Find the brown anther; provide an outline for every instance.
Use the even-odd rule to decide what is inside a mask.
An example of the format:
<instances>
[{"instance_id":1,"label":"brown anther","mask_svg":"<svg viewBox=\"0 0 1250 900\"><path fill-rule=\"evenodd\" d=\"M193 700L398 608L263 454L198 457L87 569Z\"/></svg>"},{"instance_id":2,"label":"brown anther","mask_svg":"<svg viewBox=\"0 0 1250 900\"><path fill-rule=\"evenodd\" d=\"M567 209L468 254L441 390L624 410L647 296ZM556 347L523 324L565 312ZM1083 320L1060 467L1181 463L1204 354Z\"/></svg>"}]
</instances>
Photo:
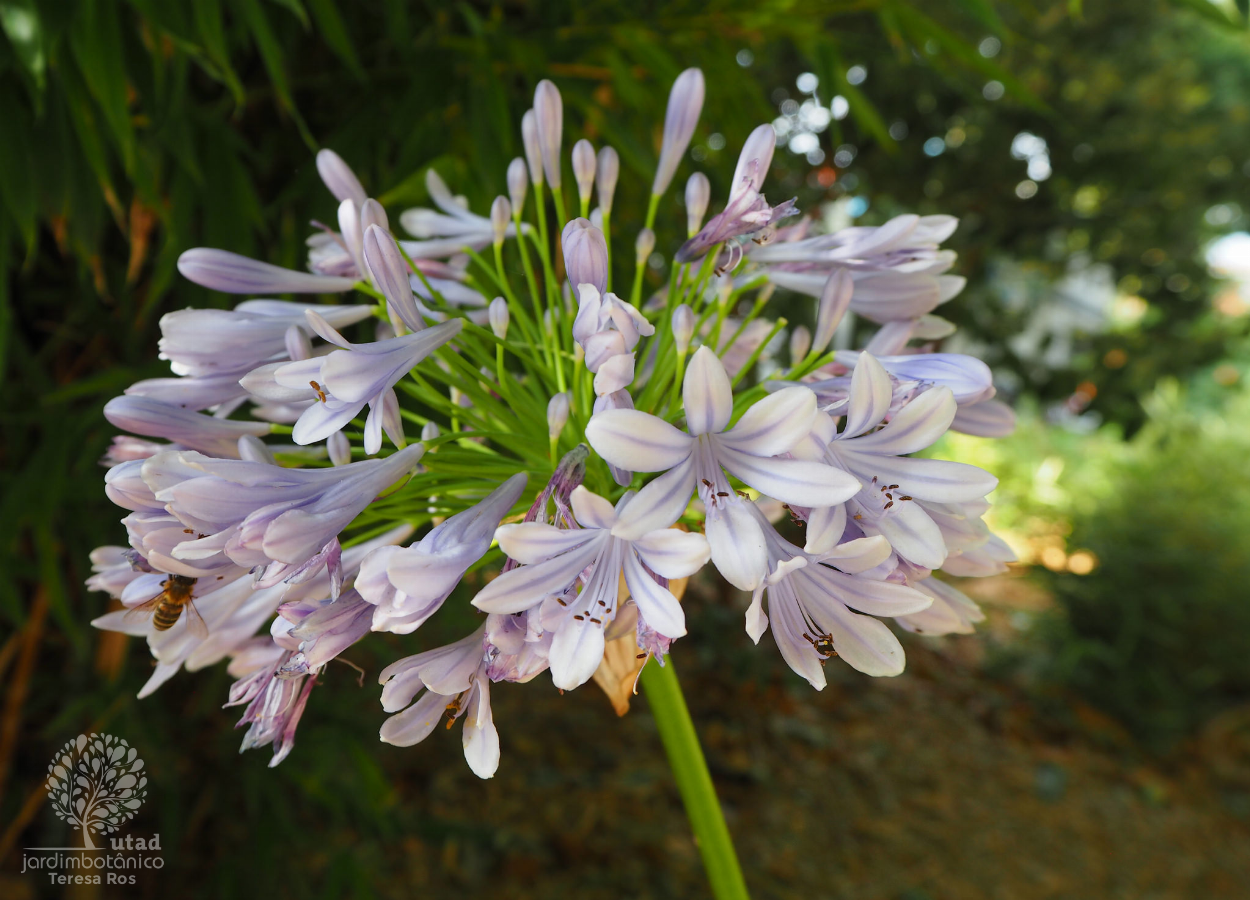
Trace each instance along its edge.
<instances>
[{"instance_id":1,"label":"brown anther","mask_svg":"<svg viewBox=\"0 0 1250 900\"><path fill-rule=\"evenodd\" d=\"M902 501L909 501L913 499L911 496L908 496L904 495L899 498Z\"/></svg>"},{"instance_id":2,"label":"brown anther","mask_svg":"<svg viewBox=\"0 0 1250 900\"><path fill-rule=\"evenodd\" d=\"M645 653L640 653L636 655L636 659L643 659L647 658L647 654Z\"/></svg>"},{"instance_id":3,"label":"brown anther","mask_svg":"<svg viewBox=\"0 0 1250 900\"><path fill-rule=\"evenodd\" d=\"M573 618L580 621L584 621L585 617L584 616L579 614L574 614Z\"/></svg>"},{"instance_id":4,"label":"brown anther","mask_svg":"<svg viewBox=\"0 0 1250 900\"><path fill-rule=\"evenodd\" d=\"M186 534L191 534L195 533L193 529L183 529L183 533Z\"/></svg>"},{"instance_id":5,"label":"brown anther","mask_svg":"<svg viewBox=\"0 0 1250 900\"><path fill-rule=\"evenodd\" d=\"M897 484L892 484L887 487L891 490L897 489L900 486Z\"/></svg>"},{"instance_id":6,"label":"brown anther","mask_svg":"<svg viewBox=\"0 0 1250 900\"><path fill-rule=\"evenodd\" d=\"M327 396L317 381L311 380L309 383L322 403L326 403Z\"/></svg>"},{"instance_id":7,"label":"brown anther","mask_svg":"<svg viewBox=\"0 0 1250 900\"><path fill-rule=\"evenodd\" d=\"M561 598L557 597L556 599L558 604L564 607L567 607L567 602L565 601Z\"/></svg>"},{"instance_id":8,"label":"brown anther","mask_svg":"<svg viewBox=\"0 0 1250 900\"><path fill-rule=\"evenodd\" d=\"M701 479L702 484L709 489L713 488L714 486L709 480L705 479Z\"/></svg>"},{"instance_id":9,"label":"brown anther","mask_svg":"<svg viewBox=\"0 0 1250 900\"><path fill-rule=\"evenodd\" d=\"M717 492L716 496L719 497L728 497L731 495L727 492L722 491L718 492Z\"/></svg>"},{"instance_id":10,"label":"brown anther","mask_svg":"<svg viewBox=\"0 0 1250 900\"><path fill-rule=\"evenodd\" d=\"M892 494L888 492L885 495L887 499L892 500L894 499Z\"/></svg>"},{"instance_id":11,"label":"brown anther","mask_svg":"<svg viewBox=\"0 0 1250 900\"><path fill-rule=\"evenodd\" d=\"M878 480L877 476L873 476L871 483L876 484Z\"/></svg>"},{"instance_id":12,"label":"brown anther","mask_svg":"<svg viewBox=\"0 0 1250 900\"><path fill-rule=\"evenodd\" d=\"M862 514L854 514L853 517L854 520L862 520L863 517Z\"/></svg>"},{"instance_id":13,"label":"brown anther","mask_svg":"<svg viewBox=\"0 0 1250 900\"><path fill-rule=\"evenodd\" d=\"M602 625L602 621L598 618L590 617L589 620L591 622L598 625Z\"/></svg>"},{"instance_id":14,"label":"brown anther","mask_svg":"<svg viewBox=\"0 0 1250 900\"><path fill-rule=\"evenodd\" d=\"M891 501L887 503L884 507L885 511L891 508L894 504L892 500Z\"/></svg>"}]
</instances>

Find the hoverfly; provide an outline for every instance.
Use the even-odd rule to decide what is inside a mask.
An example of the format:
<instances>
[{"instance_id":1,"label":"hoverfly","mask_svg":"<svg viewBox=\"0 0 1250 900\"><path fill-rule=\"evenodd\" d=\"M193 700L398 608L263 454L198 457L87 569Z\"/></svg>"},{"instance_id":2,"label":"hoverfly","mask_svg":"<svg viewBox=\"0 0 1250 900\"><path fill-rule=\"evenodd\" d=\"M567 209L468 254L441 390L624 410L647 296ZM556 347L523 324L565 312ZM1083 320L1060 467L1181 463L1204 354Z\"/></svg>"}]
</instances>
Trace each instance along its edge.
<instances>
[{"instance_id":1,"label":"hoverfly","mask_svg":"<svg viewBox=\"0 0 1250 900\"><path fill-rule=\"evenodd\" d=\"M187 627L193 634L204 638L208 633L207 625L197 610L192 599L193 589L198 579L182 575L170 574L161 584L163 589L160 594L130 610L125 619L140 618L150 614L154 629L159 632L168 630L176 624L185 609L187 617Z\"/></svg>"}]
</instances>

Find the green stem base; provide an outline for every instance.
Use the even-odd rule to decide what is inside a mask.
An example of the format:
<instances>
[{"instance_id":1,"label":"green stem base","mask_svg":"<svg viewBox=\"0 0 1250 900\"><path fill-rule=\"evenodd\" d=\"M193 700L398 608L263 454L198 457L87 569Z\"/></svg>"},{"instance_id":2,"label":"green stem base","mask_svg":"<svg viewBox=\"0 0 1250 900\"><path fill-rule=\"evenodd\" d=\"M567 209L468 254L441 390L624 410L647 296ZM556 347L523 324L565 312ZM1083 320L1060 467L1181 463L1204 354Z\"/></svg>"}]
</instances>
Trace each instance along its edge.
<instances>
[{"instance_id":1,"label":"green stem base","mask_svg":"<svg viewBox=\"0 0 1250 900\"><path fill-rule=\"evenodd\" d=\"M732 840L719 803L711 777L670 656L663 667L649 660L641 674L640 679L662 740L705 866L714 897L718 900L750 900Z\"/></svg>"}]
</instances>

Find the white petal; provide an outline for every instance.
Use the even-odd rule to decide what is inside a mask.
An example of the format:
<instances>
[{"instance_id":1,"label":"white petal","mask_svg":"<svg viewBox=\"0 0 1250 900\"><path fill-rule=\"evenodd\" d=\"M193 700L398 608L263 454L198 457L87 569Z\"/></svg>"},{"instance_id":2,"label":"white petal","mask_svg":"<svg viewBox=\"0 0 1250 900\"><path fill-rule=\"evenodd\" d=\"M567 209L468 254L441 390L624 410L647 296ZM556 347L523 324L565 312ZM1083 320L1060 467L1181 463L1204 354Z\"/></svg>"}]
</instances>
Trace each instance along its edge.
<instances>
[{"instance_id":1,"label":"white petal","mask_svg":"<svg viewBox=\"0 0 1250 900\"><path fill-rule=\"evenodd\" d=\"M613 536L626 540L637 540L647 533L670 526L682 515L688 505L695 486L694 461L689 457L678 465L642 488L618 514L618 523L612 530Z\"/></svg>"},{"instance_id":2,"label":"white petal","mask_svg":"<svg viewBox=\"0 0 1250 900\"><path fill-rule=\"evenodd\" d=\"M788 451L809 434L817 416L816 395L808 388L796 386L778 391L753 404L743 415L734 427L720 437L720 442L756 456L774 456Z\"/></svg>"},{"instance_id":3,"label":"white petal","mask_svg":"<svg viewBox=\"0 0 1250 900\"><path fill-rule=\"evenodd\" d=\"M708 507L705 525L705 534L710 547L710 559L724 578L740 590L754 591L769 574L769 563L765 540L760 524L743 502L732 500L724 505L714 504Z\"/></svg>"},{"instance_id":4,"label":"white petal","mask_svg":"<svg viewBox=\"0 0 1250 900\"><path fill-rule=\"evenodd\" d=\"M829 563L843 572L855 574L874 568L887 560L893 551L886 537L880 535L876 535L842 543L821 555L820 561Z\"/></svg>"},{"instance_id":5,"label":"white petal","mask_svg":"<svg viewBox=\"0 0 1250 900\"><path fill-rule=\"evenodd\" d=\"M952 430L976 436L999 438L1009 436L1015 430L1016 418L1014 412L1005 404L996 400L989 400L959 408L951 425Z\"/></svg>"},{"instance_id":6,"label":"white petal","mask_svg":"<svg viewBox=\"0 0 1250 900\"><path fill-rule=\"evenodd\" d=\"M752 601L746 612L745 619L746 632L756 645L769 626L769 620L763 609L764 586L760 586L753 594Z\"/></svg>"},{"instance_id":7,"label":"white petal","mask_svg":"<svg viewBox=\"0 0 1250 900\"><path fill-rule=\"evenodd\" d=\"M632 598L637 605L640 613L648 626L668 638L674 639L684 636L686 632L684 613L675 596L668 590L657 583L643 568L635 554L626 552L624 556L624 576Z\"/></svg>"},{"instance_id":8,"label":"white petal","mask_svg":"<svg viewBox=\"0 0 1250 900\"><path fill-rule=\"evenodd\" d=\"M893 455L900 455L917 452L933 444L948 430L957 409L951 390L943 385L923 392L900 410L885 427L876 432L855 438L853 449L857 451Z\"/></svg>"},{"instance_id":9,"label":"white petal","mask_svg":"<svg viewBox=\"0 0 1250 900\"><path fill-rule=\"evenodd\" d=\"M479 676L477 686L464 716L462 741L465 758L471 770L481 779L491 778L497 770L500 757L500 750L498 733L493 722L489 693L489 682Z\"/></svg>"},{"instance_id":10,"label":"white petal","mask_svg":"<svg viewBox=\"0 0 1250 900\"><path fill-rule=\"evenodd\" d=\"M829 507L819 507L812 509L807 523L805 552L818 556L832 549L841 538L845 529L847 515L844 503Z\"/></svg>"},{"instance_id":11,"label":"white petal","mask_svg":"<svg viewBox=\"0 0 1250 900\"><path fill-rule=\"evenodd\" d=\"M555 634L549 652L549 659L553 683L561 690L573 690L589 680L602 661L605 645L604 628L587 620L570 618L566 624Z\"/></svg>"},{"instance_id":12,"label":"white petal","mask_svg":"<svg viewBox=\"0 0 1250 900\"><path fill-rule=\"evenodd\" d=\"M808 633L809 627L803 618L792 586L784 581L769 588L768 596L770 613L772 618L771 627L774 639L786 662L798 674L807 679L814 688L821 691L827 684L821 661L811 642L802 635Z\"/></svg>"},{"instance_id":13,"label":"white petal","mask_svg":"<svg viewBox=\"0 0 1250 900\"><path fill-rule=\"evenodd\" d=\"M583 486L579 486L571 492L570 502L577 522L585 528L610 530L617 523L617 514L611 503L602 497L589 491Z\"/></svg>"},{"instance_id":14,"label":"white petal","mask_svg":"<svg viewBox=\"0 0 1250 900\"><path fill-rule=\"evenodd\" d=\"M874 618L854 613L837 603L828 604L827 612L823 609L814 613L817 623L828 631L832 638L836 650L841 658L857 670L873 676L892 676L901 674L905 666L905 657L903 649L897 638L884 623Z\"/></svg>"},{"instance_id":15,"label":"white petal","mask_svg":"<svg viewBox=\"0 0 1250 900\"><path fill-rule=\"evenodd\" d=\"M883 419L891 404L893 390L890 376L878 361L870 353L864 352L859 355L852 377L850 401L848 408L846 425L842 434L843 438L857 436L878 424Z\"/></svg>"},{"instance_id":16,"label":"white petal","mask_svg":"<svg viewBox=\"0 0 1250 900\"><path fill-rule=\"evenodd\" d=\"M398 746L411 746L423 740L437 727L444 713L448 698L428 690L416 703L402 712L390 717L383 723L379 736L382 741Z\"/></svg>"},{"instance_id":17,"label":"white petal","mask_svg":"<svg viewBox=\"0 0 1250 900\"><path fill-rule=\"evenodd\" d=\"M917 565L931 569L940 567L948 555L941 531L924 510L910 502L903 502L876 521L876 527L887 538L898 555Z\"/></svg>"},{"instance_id":18,"label":"white petal","mask_svg":"<svg viewBox=\"0 0 1250 900\"><path fill-rule=\"evenodd\" d=\"M930 596L915 589L899 583L861 578L835 571L824 566L809 566L799 578L810 577L812 582L820 586L824 593L823 597L813 596L810 601L813 612L818 608L832 607L844 604L861 612L873 615L890 617L918 612L929 607L933 601Z\"/></svg>"},{"instance_id":19,"label":"white petal","mask_svg":"<svg viewBox=\"0 0 1250 900\"><path fill-rule=\"evenodd\" d=\"M751 487L784 503L802 506L833 506L843 502L858 493L861 485L854 477L841 470L823 463L774 457L763 459L717 444L716 459L729 471Z\"/></svg>"},{"instance_id":20,"label":"white petal","mask_svg":"<svg viewBox=\"0 0 1250 900\"><path fill-rule=\"evenodd\" d=\"M521 563L528 565L548 560L581 546L602 535L597 529L560 529L544 523L531 522L501 525L495 533L501 547L507 555Z\"/></svg>"},{"instance_id":21,"label":"white petal","mask_svg":"<svg viewBox=\"0 0 1250 900\"><path fill-rule=\"evenodd\" d=\"M650 532L633 541L633 546L643 561L651 570L668 579L688 577L705 565L710 558L710 548L706 539L703 535L678 529L663 529Z\"/></svg>"},{"instance_id":22,"label":"white petal","mask_svg":"<svg viewBox=\"0 0 1250 900\"><path fill-rule=\"evenodd\" d=\"M689 457L693 441L692 437L653 415L632 409L611 409L595 414L586 426L586 439L600 456L612 465L633 471L651 472L671 469Z\"/></svg>"},{"instance_id":23,"label":"white petal","mask_svg":"<svg viewBox=\"0 0 1250 900\"><path fill-rule=\"evenodd\" d=\"M585 567L595 559L602 541L608 536L600 531L601 538L575 550L541 563L521 567L500 575L487 585L471 602L476 607L490 613L514 613L523 611L537 604L546 596L563 591Z\"/></svg>"},{"instance_id":24,"label":"white petal","mask_svg":"<svg viewBox=\"0 0 1250 900\"><path fill-rule=\"evenodd\" d=\"M996 488L999 480L989 473L975 466L951 461L911 457L897 457L863 453L837 446L834 450L840 460L864 482L870 482L875 475L881 484L898 483L900 487L897 492L917 499L939 503L967 502L982 498ZM858 442L848 442L852 447Z\"/></svg>"},{"instance_id":25,"label":"white petal","mask_svg":"<svg viewBox=\"0 0 1250 900\"><path fill-rule=\"evenodd\" d=\"M683 385L683 399L688 431L692 435L722 432L728 424L732 414L733 400L731 384L724 366L711 348L705 345L699 348L692 357L686 372Z\"/></svg>"}]
</instances>

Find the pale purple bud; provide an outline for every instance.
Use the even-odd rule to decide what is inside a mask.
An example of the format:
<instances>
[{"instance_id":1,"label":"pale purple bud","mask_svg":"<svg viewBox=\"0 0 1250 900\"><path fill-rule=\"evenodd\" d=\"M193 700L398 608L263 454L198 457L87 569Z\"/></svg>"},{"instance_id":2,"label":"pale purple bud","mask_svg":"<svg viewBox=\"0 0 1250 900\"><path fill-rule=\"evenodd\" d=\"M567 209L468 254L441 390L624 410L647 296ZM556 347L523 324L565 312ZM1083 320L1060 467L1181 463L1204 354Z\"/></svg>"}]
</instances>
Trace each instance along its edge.
<instances>
[{"instance_id":1,"label":"pale purple bud","mask_svg":"<svg viewBox=\"0 0 1250 900\"><path fill-rule=\"evenodd\" d=\"M311 342L305 331L296 325L292 325L287 328L284 337L286 351L290 360L297 361L311 358L312 352Z\"/></svg>"},{"instance_id":2,"label":"pale purple bud","mask_svg":"<svg viewBox=\"0 0 1250 900\"><path fill-rule=\"evenodd\" d=\"M686 353L693 337L695 325L695 319L692 308L687 304L683 303L676 308L672 316L671 325L677 351L680 355Z\"/></svg>"},{"instance_id":3,"label":"pale purple bud","mask_svg":"<svg viewBox=\"0 0 1250 900\"><path fill-rule=\"evenodd\" d=\"M591 224L587 219L581 217L568 221L562 233L562 247L569 284L575 288L582 284L593 284L601 294L606 290L607 276L607 247L603 232Z\"/></svg>"},{"instance_id":4,"label":"pale purple bud","mask_svg":"<svg viewBox=\"0 0 1250 900\"><path fill-rule=\"evenodd\" d=\"M510 321L510 314L507 302L503 297L497 297L489 304L489 324L494 335L501 340L505 339Z\"/></svg>"},{"instance_id":5,"label":"pale purple bud","mask_svg":"<svg viewBox=\"0 0 1250 900\"><path fill-rule=\"evenodd\" d=\"M509 165L507 172L507 184L512 210L518 214L523 211L528 187L528 178L525 161L519 157L513 159Z\"/></svg>"},{"instance_id":6,"label":"pale purple bud","mask_svg":"<svg viewBox=\"0 0 1250 900\"><path fill-rule=\"evenodd\" d=\"M421 440L424 442L435 440L440 436L440 429L436 422L430 421L423 426L421 433Z\"/></svg>"},{"instance_id":7,"label":"pale purple bud","mask_svg":"<svg viewBox=\"0 0 1250 900\"><path fill-rule=\"evenodd\" d=\"M349 199L343 201L339 207L337 216L341 235L355 263L357 270L362 273L367 273L363 259L363 232L359 208L355 202Z\"/></svg>"},{"instance_id":8,"label":"pale purple bud","mask_svg":"<svg viewBox=\"0 0 1250 900\"><path fill-rule=\"evenodd\" d=\"M367 231L370 225L376 225L384 231L389 232L388 218L384 209L376 199L368 198L362 206L360 215L362 232Z\"/></svg>"},{"instance_id":9,"label":"pale purple bud","mask_svg":"<svg viewBox=\"0 0 1250 900\"><path fill-rule=\"evenodd\" d=\"M316 165L320 176L327 187L338 201L350 199L362 205L367 197L365 190L352 170L338 154L328 149L322 149L316 155Z\"/></svg>"},{"instance_id":10,"label":"pale purple bud","mask_svg":"<svg viewBox=\"0 0 1250 900\"><path fill-rule=\"evenodd\" d=\"M195 248L182 253L178 260L178 270L188 280L210 289L235 294L262 293L267 294L290 293L327 293L348 291L354 287L355 279L315 275L269 264L226 251L208 248Z\"/></svg>"},{"instance_id":11,"label":"pale purple bud","mask_svg":"<svg viewBox=\"0 0 1250 900\"><path fill-rule=\"evenodd\" d=\"M688 179L685 192L685 200L688 224L688 237L692 237L700 231L703 219L710 202L710 182L704 173L696 172Z\"/></svg>"},{"instance_id":12,"label":"pale purple bud","mask_svg":"<svg viewBox=\"0 0 1250 900\"><path fill-rule=\"evenodd\" d=\"M536 112L532 109L526 112L522 118L522 137L530 179L536 188L540 188L544 183L542 152L538 136L538 125Z\"/></svg>"},{"instance_id":13,"label":"pale purple bud","mask_svg":"<svg viewBox=\"0 0 1250 900\"><path fill-rule=\"evenodd\" d=\"M327 440L327 451L329 459L334 466L348 465L352 460L350 442L344 433L340 431L331 435Z\"/></svg>"},{"instance_id":14,"label":"pale purple bud","mask_svg":"<svg viewBox=\"0 0 1250 900\"><path fill-rule=\"evenodd\" d=\"M363 243L363 256L372 281L384 295L393 316L397 316L411 332L424 330L425 324L417 309L410 285L408 268L393 237L379 225L371 224L366 230Z\"/></svg>"},{"instance_id":15,"label":"pale purple bud","mask_svg":"<svg viewBox=\"0 0 1250 900\"><path fill-rule=\"evenodd\" d=\"M563 116L561 95L557 87L550 80L544 79L537 86L534 97L534 111L536 115L537 135L542 154L543 167L548 183L554 191L561 187L561 164L562 124Z\"/></svg>"},{"instance_id":16,"label":"pale purple bud","mask_svg":"<svg viewBox=\"0 0 1250 900\"><path fill-rule=\"evenodd\" d=\"M550 440L556 440L569 420L571 395L566 391L553 396L549 402L547 410L547 418Z\"/></svg>"},{"instance_id":17,"label":"pale purple bud","mask_svg":"<svg viewBox=\"0 0 1250 900\"><path fill-rule=\"evenodd\" d=\"M597 176L598 206L604 215L610 215L620 170L619 154L611 146L605 146L599 152L597 162Z\"/></svg>"},{"instance_id":18,"label":"pale purple bud","mask_svg":"<svg viewBox=\"0 0 1250 900\"><path fill-rule=\"evenodd\" d=\"M839 268L830 275L823 289L818 305L816 326L813 338L813 349L823 353L832 340L837 329L849 307L853 293L853 282L849 269Z\"/></svg>"},{"instance_id":19,"label":"pale purple bud","mask_svg":"<svg viewBox=\"0 0 1250 900\"><path fill-rule=\"evenodd\" d=\"M651 192L653 196L663 194L671 183L677 168L689 145L700 115L705 93L705 84L702 72L696 68L686 69L676 80L671 90L667 109L660 157Z\"/></svg>"},{"instance_id":20,"label":"pale purple bud","mask_svg":"<svg viewBox=\"0 0 1250 900\"><path fill-rule=\"evenodd\" d=\"M775 148L776 136L771 124L759 125L748 137L740 154L731 185L730 200L748 188L759 191L768 172ZM746 178L750 179L749 185L743 183Z\"/></svg>"},{"instance_id":21,"label":"pale purple bud","mask_svg":"<svg viewBox=\"0 0 1250 900\"><path fill-rule=\"evenodd\" d=\"M490 212L490 217L494 246L502 246L509 226L512 214L512 205L507 197L500 195L493 201Z\"/></svg>"},{"instance_id":22,"label":"pale purple bud","mask_svg":"<svg viewBox=\"0 0 1250 900\"><path fill-rule=\"evenodd\" d=\"M404 433L398 398L394 389L392 388L384 393L381 410L382 428L395 446L400 449L406 448L406 437Z\"/></svg>"},{"instance_id":23,"label":"pale purple bud","mask_svg":"<svg viewBox=\"0 0 1250 900\"><path fill-rule=\"evenodd\" d=\"M596 175L596 155L592 144L587 139L582 139L575 144L572 151L572 165L580 201L584 205L589 203L590 198Z\"/></svg>"},{"instance_id":24,"label":"pale purple bud","mask_svg":"<svg viewBox=\"0 0 1250 900\"><path fill-rule=\"evenodd\" d=\"M791 364L796 364L805 358L812 344L812 338L811 333L806 326L799 325L791 333L789 345Z\"/></svg>"},{"instance_id":25,"label":"pale purple bud","mask_svg":"<svg viewBox=\"0 0 1250 900\"><path fill-rule=\"evenodd\" d=\"M276 461L272 453L266 444L254 435L249 434L239 437L237 444L239 459L271 465L276 465Z\"/></svg>"},{"instance_id":26,"label":"pale purple bud","mask_svg":"<svg viewBox=\"0 0 1250 900\"><path fill-rule=\"evenodd\" d=\"M636 255L636 265L640 266L645 264L654 250L656 242L656 236L653 230L648 228L644 228L639 233L636 239L635 247Z\"/></svg>"},{"instance_id":27,"label":"pale purple bud","mask_svg":"<svg viewBox=\"0 0 1250 900\"><path fill-rule=\"evenodd\" d=\"M159 437L212 456L232 458L238 454L238 438L246 434L261 435L271 432L269 423L216 418L142 396L127 395L111 399L104 407L105 418L116 427L147 437Z\"/></svg>"}]
</instances>

